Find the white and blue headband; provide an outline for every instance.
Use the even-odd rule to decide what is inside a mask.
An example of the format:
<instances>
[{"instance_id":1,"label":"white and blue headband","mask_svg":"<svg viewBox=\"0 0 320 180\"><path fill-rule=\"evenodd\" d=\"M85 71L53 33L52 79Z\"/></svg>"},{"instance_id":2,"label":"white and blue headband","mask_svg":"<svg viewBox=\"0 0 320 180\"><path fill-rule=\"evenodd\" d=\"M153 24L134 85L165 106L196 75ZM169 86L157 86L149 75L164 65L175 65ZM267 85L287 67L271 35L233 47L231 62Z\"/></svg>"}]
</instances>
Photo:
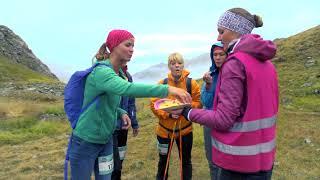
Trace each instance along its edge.
<instances>
[{"instance_id":1,"label":"white and blue headband","mask_svg":"<svg viewBox=\"0 0 320 180\"><path fill-rule=\"evenodd\" d=\"M218 27L222 27L238 33L242 35L246 34L250 34L253 29L255 26L255 24L250 21L242 16L229 11L226 11L225 13L221 15L218 21Z\"/></svg>"}]
</instances>

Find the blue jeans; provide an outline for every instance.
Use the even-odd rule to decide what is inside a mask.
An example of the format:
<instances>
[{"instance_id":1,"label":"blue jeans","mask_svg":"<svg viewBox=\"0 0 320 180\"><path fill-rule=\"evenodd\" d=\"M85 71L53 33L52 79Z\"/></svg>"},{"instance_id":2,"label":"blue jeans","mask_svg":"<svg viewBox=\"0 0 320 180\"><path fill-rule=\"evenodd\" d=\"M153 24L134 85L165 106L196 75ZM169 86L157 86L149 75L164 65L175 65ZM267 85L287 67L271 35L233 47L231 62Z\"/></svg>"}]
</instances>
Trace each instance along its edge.
<instances>
[{"instance_id":1,"label":"blue jeans","mask_svg":"<svg viewBox=\"0 0 320 180\"><path fill-rule=\"evenodd\" d=\"M253 173L243 173L227 170L222 168L218 166L213 164L214 168L214 170L213 179L218 180L271 180L272 173L272 169L267 171L261 171Z\"/></svg>"},{"instance_id":2,"label":"blue jeans","mask_svg":"<svg viewBox=\"0 0 320 180\"><path fill-rule=\"evenodd\" d=\"M210 174L211 180L213 180L214 166L212 160L212 151L211 134L211 128L204 126L203 127L204 141L206 157L207 159L210 171Z\"/></svg>"},{"instance_id":3,"label":"blue jeans","mask_svg":"<svg viewBox=\"0 0 320 180\"><path fill-rule=\"evenodd\" d=\"M70 153L69 158L70 156L71 175L71 179L78 180L90 180L93 169L94 171L96 180L111 180L111 174L113 170L113 141L111 137L109 142L105 144L97 144L88 142L72 134Z\"/></svg>"}]
</instances>

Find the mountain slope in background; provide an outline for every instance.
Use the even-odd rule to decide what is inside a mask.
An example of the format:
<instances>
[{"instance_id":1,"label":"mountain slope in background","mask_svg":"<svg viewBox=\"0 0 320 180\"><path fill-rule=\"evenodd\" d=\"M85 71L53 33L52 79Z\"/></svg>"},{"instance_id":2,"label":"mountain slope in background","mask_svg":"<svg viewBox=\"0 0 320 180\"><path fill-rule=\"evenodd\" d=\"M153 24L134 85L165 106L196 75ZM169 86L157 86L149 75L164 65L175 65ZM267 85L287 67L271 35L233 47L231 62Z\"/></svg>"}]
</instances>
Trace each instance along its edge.
<instances>
[{"instance_id":1,"label":"mountain slope in background","mask_svg":"<svg viewBox=\"0 0 320 180\"><path fill-rule=\"evenodd\" d=\"M287 38L277 39L274 40L278 48L276 57L272 60L277 68L279 78L281 94L281 104L285 105L286 108L320 112L320 65L320 26L315 27ZM168 69L166 64L158 64L133 75L134 81L141 82L147 82L154 83L167 76ZM190 76L196 79L202 77L202 74L208 70L211 64L209 54L204 54L202 55L190 60L186 60L186 68L190 70L191 74Z\"/></svg>"},{"instance_id":2,"label":"mountain slope in background","mask_svg":"<svg viewBox=\"0 0 320 180\"><path fill-rule=\"evenodd\" d=\"M45 82L58 81L57 79L52 77L53 76L47 76L40 73L32 70L22 64L13 62L12 60L6 57L0 56L0 83L14 83L21 82L19 83Z\"/></svg>"},{"instance_id":3,"label":"mountain slope in background","mask_svg":"<svg viewBox=\"0 0 320 180\"><path fill-rule=\"evenodd\" d=\"M17 35L12 32L9 28L0 25L0 104L3 103L3 106L0 105L0 119L2 118L9 117L9 113L5 113L19 107L11 108L7 105L8 99L13 99L16 101L24 100L52 102L61 100L63 95L64 84L60 82L58 78L50 71L48 67L39 60L32 52L24 41ZM9 110L2 110L7 109Z\"/></svg>"},{"instance_id":4,"label":"mountain slope in background","mask_svg":"<svg viewBox=\"0 0 320 180\"><path fill-rule=\"evenodd\" d=\"M134 81L136 82L151 83L155 83L162 79L166 77L169 71L167 64L163 63L162 63L155 65L148 68L139 72L134 74L133 77ZM201 78L204 72L208 71L210 66L211 66L211 62L209 54L210 53L206 53L189 60L185 60L185 68L190 71L190 73L189 77L191 77L195 79L197 79Z\"/></svg>"},{"instance_id":5,"label":"mountain slope in background","mask_svg":"<svg viewBox=\"0 0 320 180\"><path fill-rule=\"evenodd\" d=\"M277 54L273 61L277 68L279 78L280 86L281 104L290 109L320 112L320 63L320 25L285 39L276 39L275 42L278 48Z\"/></svg>"},{"instance_id":6,"label":"mountain slope in background","mask_svg":"<svg viewBox=\"0 0 320 180\"><path fill-rule=\"evenodd\" d=\"M11 62L19 64L24 66L34 71L57 80L57 77L49 70L48 66L42 63L33 53L28 47L28 46L22 39L6 26L0 25L0 53L1 61L4 59L11 61Z\"/></svg>"}]
</instances>

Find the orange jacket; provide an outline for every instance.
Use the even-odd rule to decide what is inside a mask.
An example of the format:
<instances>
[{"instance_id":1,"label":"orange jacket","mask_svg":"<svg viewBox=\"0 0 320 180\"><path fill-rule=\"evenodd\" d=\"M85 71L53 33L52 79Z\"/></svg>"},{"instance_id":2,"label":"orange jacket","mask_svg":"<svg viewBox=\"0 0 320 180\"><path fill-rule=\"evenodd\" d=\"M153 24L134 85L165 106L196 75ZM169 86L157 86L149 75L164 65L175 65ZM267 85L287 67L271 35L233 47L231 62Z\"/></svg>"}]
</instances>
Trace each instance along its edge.
<instances>
[{"instance_id":1,"label":"orange jacket","mask_svg":"<svg viewBox=\"0 0 320 180\"><path fill-rule=\"evenodd\" d=\"M156 134L161 137L163 138L167 138L171 137L174 127L173 127L175 122L177 121L176 126L176 133L174 133L174 134L176 138L179 132L182 136L187 134L191 132L192 130L192 126L191 122L187 121L182 115L177 119L169 118L169 113L166 112L162 110L155 110L154 106L154 102L158 100L160 98L152 98L151 101L151 109L154 114L158 117L159 121L156 128ZM192 79L191 84L192 107L195 108L201 108L202 106L200 100L200 88L198 84L195 80ZM186 70L183 70L181 78L176 82L174 81L174 77L169 72L168 77L168 85L184 89L187 91L186 83L186 79L190 73ZM170 95L166 98L173 99L177 99L172 95ZM163 84L163 79L159 81L159 84ZM181 127L178 125L180 125L179 120L181 120Z\"/></svg>"}]
</instances>

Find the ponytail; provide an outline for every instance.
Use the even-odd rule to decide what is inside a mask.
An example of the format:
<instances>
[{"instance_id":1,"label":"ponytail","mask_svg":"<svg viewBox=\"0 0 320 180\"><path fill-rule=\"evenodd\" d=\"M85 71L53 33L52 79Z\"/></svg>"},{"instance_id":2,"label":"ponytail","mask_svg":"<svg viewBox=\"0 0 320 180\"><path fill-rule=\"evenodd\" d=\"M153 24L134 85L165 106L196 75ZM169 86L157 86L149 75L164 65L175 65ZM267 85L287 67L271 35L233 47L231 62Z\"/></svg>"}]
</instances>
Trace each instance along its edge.
<instances>
[{"instance_id":1,"label":"ponytail","mask_svg":"<svg viewBox=\"0 0 320 180\"><path fill-rule=\"evenodd\" d=\"M263 22L261 17L257 15L253 15L253 16L255 23L255 27L257 28L258 27L262 27L263 26Z\"/></svg>"},{"instance_id":2,"label":"ponytail","mask_svg":"<svg viewBox=\"0 0 320 180\"><path fill-rule=\"evenodd\" d=\"M97 60L97 61L101 61L109 58L110 57L110 53L107 51L106 47L106 43L103 43L96 54L95 57Z\"/></svg>"}]
</instances>

